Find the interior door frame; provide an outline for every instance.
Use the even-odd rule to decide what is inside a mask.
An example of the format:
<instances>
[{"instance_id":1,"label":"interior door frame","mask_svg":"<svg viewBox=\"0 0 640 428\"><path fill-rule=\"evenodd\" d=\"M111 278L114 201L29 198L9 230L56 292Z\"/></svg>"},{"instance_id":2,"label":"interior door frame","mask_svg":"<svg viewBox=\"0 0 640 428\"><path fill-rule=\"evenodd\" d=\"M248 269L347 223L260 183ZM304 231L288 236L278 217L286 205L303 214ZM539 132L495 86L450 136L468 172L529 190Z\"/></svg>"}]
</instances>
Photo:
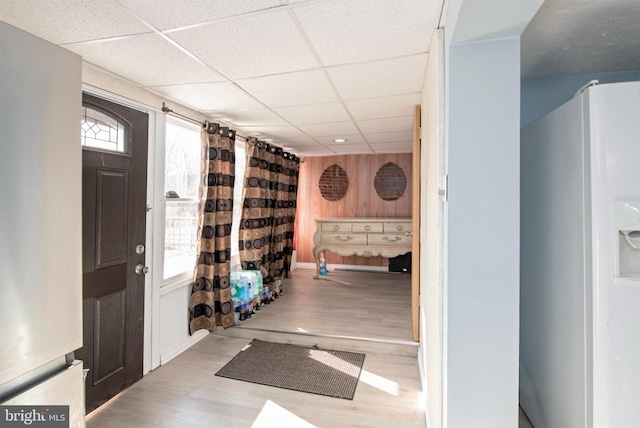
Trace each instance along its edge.
<instances>
[{"instance_id":1,"label":"interior door frame","mask_svg":"<svg viewBox=\"0 0 640 428\"><path fill-rule=\"evenodd\" d=\"M419 330L420 322L419 317L420 295L420 231L421 223L420 219L421 207L420 199L421 153L421 108L418 104L414 110L412 165L412 217L413 229L412 252L412 269L411 288L412 292L411 301L412 331L413 340L419 342L420 333Z\"/></svg>"},{"instance_id":2,"label":"interior door frame","mask_svg":"<svg viewBox=\"0 0 640 428\"><path fill-rule=\"evenodd\" d=\"M164 144L157 144L163 141L164 131L164 117L162 111L115 94L83 83L81 88L83 92L132 109L147 113L149 118L148 127L147 182L146 201L147 207L151 207L151 215L147 214L146 229L145 265L150 267L149 273L145 276L144 321L143 376L160 365L160 352L159 315L160 299L159 286L155 286L158 278L162 280L162 273L159 268L163 265L155 260L155 244L157 240L153 235L154 225L161 224L162 211L154 206L154 196L158 186L163 186L165 176L161 174L159 183L155 164L158 148L163 151Z\"/></svg>"}]
</instances>

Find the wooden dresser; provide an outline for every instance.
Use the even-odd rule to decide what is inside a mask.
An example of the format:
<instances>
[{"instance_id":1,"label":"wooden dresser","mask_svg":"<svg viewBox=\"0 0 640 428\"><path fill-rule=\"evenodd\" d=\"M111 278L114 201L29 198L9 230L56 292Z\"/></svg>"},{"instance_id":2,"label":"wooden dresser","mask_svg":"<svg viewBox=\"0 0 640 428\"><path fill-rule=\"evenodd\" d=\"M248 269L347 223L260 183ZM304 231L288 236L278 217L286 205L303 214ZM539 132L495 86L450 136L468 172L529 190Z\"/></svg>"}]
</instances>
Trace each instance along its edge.
<instances>
[{"instance_id":1,"label":"wooden dresser","mask_svg":"<svg viewBox=\"0 0 640 428\"><path fill-rule=\"evenodd\" d=\"M408 218L318 218L316 222L313 253L316 265L315 279L319 278L320 262L320 253L328 250L343 256L357 255L368 257L374 256L393 257L412 251L412 220Z\"/></svg>"}]
</instances>

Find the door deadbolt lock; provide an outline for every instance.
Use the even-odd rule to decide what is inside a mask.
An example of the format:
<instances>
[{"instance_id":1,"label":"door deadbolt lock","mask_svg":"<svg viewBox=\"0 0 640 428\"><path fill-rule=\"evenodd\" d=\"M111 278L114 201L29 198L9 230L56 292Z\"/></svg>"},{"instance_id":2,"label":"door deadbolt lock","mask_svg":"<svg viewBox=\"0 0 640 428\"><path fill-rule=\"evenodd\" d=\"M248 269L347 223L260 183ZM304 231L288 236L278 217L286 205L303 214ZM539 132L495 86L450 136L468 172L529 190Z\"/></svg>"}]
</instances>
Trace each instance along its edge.
<instances>
[{"instance_id":1,"label":"door deadbolt lock","mask_svg":"<svg viewBox=\"0 0 640 428\"><path fill-rule=\"evenodd\" d=\"M139 255L143 254L145 250L145 249L144 245L137 245L136 248L136 253Z\"/></svg>"},{"instance_id":2,"label":"door deadbolt lock","mask_svg":"<svg viewBox=\"0 0 640 428\"><path fill-rule=\"evenodd\" d=\"M135 268L135 273L139 275L142 274L147 274L149 271L149 267L141 264L137 264Z\"/></svg>"}]
</instances>

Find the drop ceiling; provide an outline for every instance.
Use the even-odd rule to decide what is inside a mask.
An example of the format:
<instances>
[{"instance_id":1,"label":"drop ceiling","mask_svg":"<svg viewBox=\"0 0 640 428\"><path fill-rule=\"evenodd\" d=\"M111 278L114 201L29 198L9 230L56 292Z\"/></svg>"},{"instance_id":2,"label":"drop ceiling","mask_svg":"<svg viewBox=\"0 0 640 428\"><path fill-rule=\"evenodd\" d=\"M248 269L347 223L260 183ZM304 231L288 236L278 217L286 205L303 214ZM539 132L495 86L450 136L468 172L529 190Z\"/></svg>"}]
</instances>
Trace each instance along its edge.
<instances>
[{"instance_id":1,"label":"drop ceiling","mask_svg":"<svg viewBox=\"0 0 640 428\"><path fill-rule=\"evenodd\" d=\"M257 137L284 147L302 156L362 153L399 153L412 151L412 127L415 108L419 104L431 35L441 22L444 0L24 0L0 0L0 19L81 55L84 60L136 83L167 100L188 106L234 127L240 135ZM333 142L340 137L347 139L345 143Z\"/></svg>"},{"instance_id":2,"label":"drop ceiling","mask_svg":"<svg viewBox=\"0 0 640 428\"><path fill-rule=\"evenodd\" d=\"M412 151L412 125L415 106L419 105L431 34L443 22L443 0L25 0L0 0L0 20L8 23L82 55L84 60L136 83L172 103L181 103L234 127L242 135L259 137L306 156L359 153L399 153ZM640 0L546 0L522 35L522 78L527 79L558 75L640 70ZM346 143L334 143L337 137L348 139Z\"/></svg>"}]
</instances>

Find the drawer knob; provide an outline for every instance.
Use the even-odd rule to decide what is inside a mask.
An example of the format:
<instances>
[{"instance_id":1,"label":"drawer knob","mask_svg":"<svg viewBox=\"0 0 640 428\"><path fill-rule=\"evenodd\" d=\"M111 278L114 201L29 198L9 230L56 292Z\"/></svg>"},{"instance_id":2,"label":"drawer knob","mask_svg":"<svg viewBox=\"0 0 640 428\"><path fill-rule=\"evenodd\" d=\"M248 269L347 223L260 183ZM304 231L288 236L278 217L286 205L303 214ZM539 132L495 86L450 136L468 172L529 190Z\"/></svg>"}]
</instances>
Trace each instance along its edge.
<instances>
[{"instance_id":1,"label":"drawer knob","mask_svg":"<svg viewBox=\"0 0 640 428\"><path fill-rule=\"evenodd\" d=\"M338 231L340 228L340 226L338 225L334 225L333 228L334 231Z\"/></svg>"},{"instance_id":2,"label":"drawer knob","mask_svg":"<svg viewBox=\"0 0 640 428\"><path fill-rule=\"evenodd\" d=\"M397 225L396 228L398 231L402 231L403 230L403 226L399 225Z\"/></svg>"},{"instance_id":3,"label":"drawer knob","mask_svg":"<svg viewBox=\"0 0 640 428\"><path fill-rule=\"evenodd\" d=\"M371 229L372 228L368 225L365 225L364 228L365 231L370 231Z\"/></svg>"}]
</instances>

